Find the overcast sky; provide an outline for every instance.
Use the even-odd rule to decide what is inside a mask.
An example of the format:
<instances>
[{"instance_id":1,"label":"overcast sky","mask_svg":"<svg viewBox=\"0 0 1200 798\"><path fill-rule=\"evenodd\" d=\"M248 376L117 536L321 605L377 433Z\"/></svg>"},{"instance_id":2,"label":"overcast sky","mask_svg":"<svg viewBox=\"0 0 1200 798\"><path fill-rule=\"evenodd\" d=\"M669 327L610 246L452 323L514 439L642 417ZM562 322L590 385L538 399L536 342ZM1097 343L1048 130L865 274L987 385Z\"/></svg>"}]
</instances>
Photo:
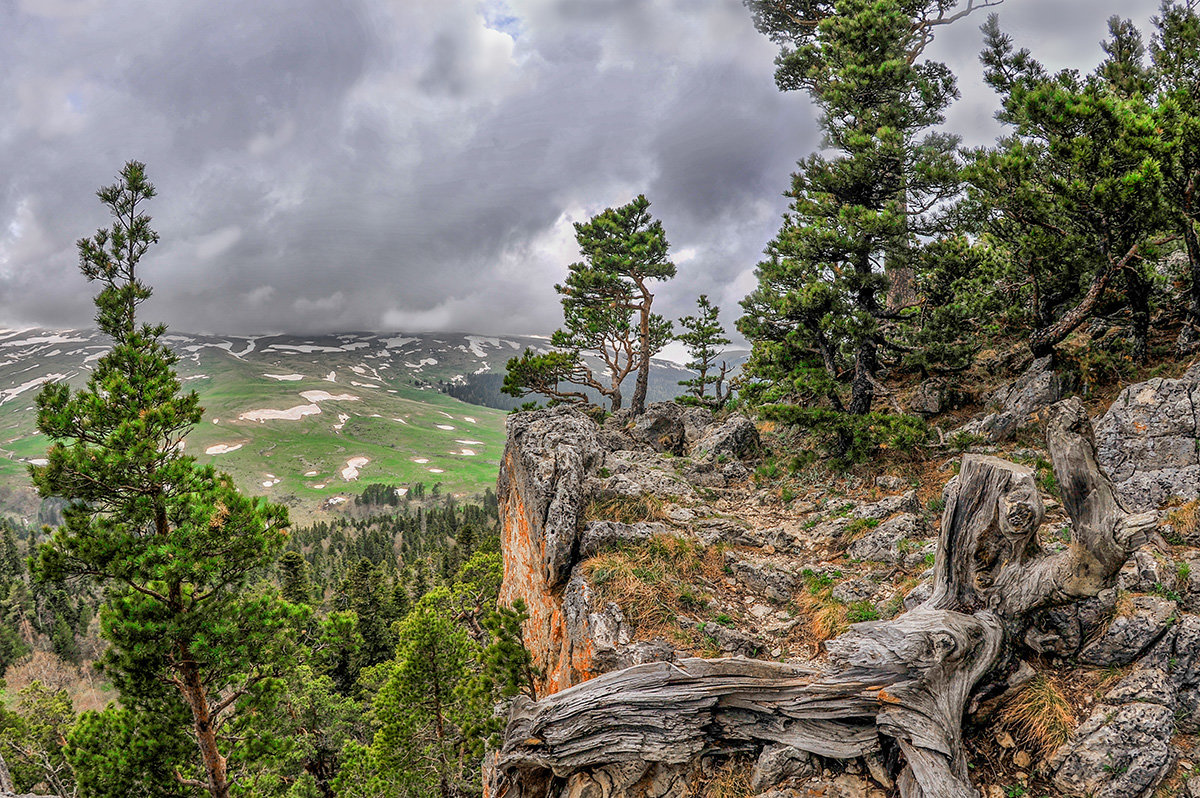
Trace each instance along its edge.
<instances>
[{"instance_id":1,"label":"overcast sky","mask_svg":"<svg viewBox=\"0 0 1200 798\"><path fill-rule=\"evenodd\" d=\"M162 0L0 0L0 325L90 325L92 289L78 273L74 242L108 220L94 193L130 158L145 161L159 194L149 208L163 241L146 257L143 273L157 292L145 315L182 331L225 333L356 330L548 333L561 319L553 285L577 256L571 223L645 192L666 228L680 277L659 289L656 303L668 317L690 311L697 293L708 292L731 328L759 254L778 226L791 170L819 141L806 96L779 93L773 82L774 47L756 31L738 0ZM1117 12L1145 26L1158 0L1007 0L1000 9L1003 26L1050 65L1090 68L1099 58L1106 17ZM959 75L962 95L949 124L972 144L995 137L995 97L979 82L980 14L943 31L929 55L948 61Z\"/></svg>"}]
</instances>

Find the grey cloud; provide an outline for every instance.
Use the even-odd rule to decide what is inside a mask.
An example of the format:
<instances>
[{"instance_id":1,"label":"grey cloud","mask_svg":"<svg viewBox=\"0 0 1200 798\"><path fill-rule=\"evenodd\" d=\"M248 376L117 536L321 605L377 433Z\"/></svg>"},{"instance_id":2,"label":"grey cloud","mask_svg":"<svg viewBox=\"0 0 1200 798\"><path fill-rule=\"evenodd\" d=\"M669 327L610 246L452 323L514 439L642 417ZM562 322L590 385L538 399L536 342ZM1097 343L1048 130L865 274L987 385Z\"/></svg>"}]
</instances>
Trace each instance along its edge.
<instances>
[{"instance_id":1,"label":"grey cloud","mask_svg":"<svg viewBox=\"0 0 1200 798\"><path fill-rule=\"evenodd\" d=\"M778 226L790 170L819 140L806 98L774 89L772 45L755 32L738 0L490 0L481 6L472 0L194 0L134 5L91 0L53 6L0 4L0 174L0 324L89 324L91 289L76 272L73 241L106 221L94 194L130 157L146 161L160 194L150 209L163 240L145 262L156 295L146 312L181 330L235 332L421 327L489 332L546 332L560 317L552 286L575 256L569 223L644 191L667 228L681 277L657 291L664 313L688 313L698 292L720 298L728 326L762 248ZM1149 19L1157 0L1007 0L1001 17L1021 43L1051 61L1094 63L1109 12ZM932 52L959 72L964 96L950 122L978 144L995 136L994 99L978 82L979 18L944 31Z\"/></svg>"}]
</instances>

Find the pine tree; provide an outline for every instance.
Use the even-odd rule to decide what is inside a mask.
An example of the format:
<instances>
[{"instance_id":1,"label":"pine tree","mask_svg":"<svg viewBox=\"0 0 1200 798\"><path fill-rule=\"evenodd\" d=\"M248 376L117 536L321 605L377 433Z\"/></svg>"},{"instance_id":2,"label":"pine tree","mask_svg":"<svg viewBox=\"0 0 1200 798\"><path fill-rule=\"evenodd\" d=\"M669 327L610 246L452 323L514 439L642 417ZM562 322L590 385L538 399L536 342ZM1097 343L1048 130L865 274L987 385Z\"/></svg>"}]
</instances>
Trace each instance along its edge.
<instances>
[{"instance_id":1,"label":"pine tree","mask_svg":"<svg viewBox=\"0 0 1200 798\"><path fill-rule=\"evenodd\" d=\"M661 222L653 219L648 210L650 202L640 195L624 207L607 209L587 222L574 224L583 260L570 265L567 281L554 287L561 297L565 323L550 339L557 351L537 354L529 350L508 362L503 392L520 397L536 392L547 396L555 403L583 404L589 401L586 391L560 388L563 383L590 389L609 399L612 411L623 407L622 382L632 373L637 372L631 408L635 414L644 412L651 357L661 351L671 338L671 323L652 311L653 297L649 283L675 277L675 265L667 259L669 246ZM585 354L597 356L605 366L605 383L593 373L584 360Z\"/></svg>"},{"instance_id":2,"label":"pine tree","mask_svg":"<svg viewBox=\"0 0 1200 798\"><path fill-rule=\"evenodd\" d=\"M685 364L687 368L698 372L698 377L677 383L687 389L686 394L677 401L689 401L703 405L721 406L725 399L722 388L727 369L726 364L722 362L719 374L714 374L714 364L723 347L731 342L719 321L719 308L711 304L707 296L702 294L697 301L697 316L684 316L679 323L684 332L678 333L675 339L685 344L692 360ZM709 385L714 386L714 396L707 397L706 392Z\"/></svg>"},{"instance_id":3,"label":"pine tree","mask_svg":"<svg viewBox=\"0 0 1200 798\"><path fill-rule=\"evenodd\" d=\"M1170 222L1164 200L1163 166L1169 151L1147 91L1150 83L1141 62L1143 46L1133 26L1116 18L1111 21L1106 60L1089 76L1068 69L1051 75L1027 50L1017 50L994 16L985 24L985 79L1002 97L999 119L1013 128L996 149L975 151L967 170L971 198L983 223L979 230L1009 268L998 284L1010 294L1009 303L1035 357L1045 355L1095 313L1112 290L1131 315L1130 345L1134 360L1146 358L1150 318L1150 279L1148 262Z\"/></svg>"},{"instance_id":4,"label":"pine tree","mask_svg":"<svg viewBox=\"0 0 1200 798\"><path fill-rule=\"evenodd\" d=\"M814 409L823 422L838 427L838 450L848 449L856 422L871 413L882 367L898 362L922 317L919 307L888 307L889 273L900 264L909 269L923 257L917 238L939 233L939 220L931 212L958 191L957 139L928 129L943 122L943 111L957 94L953 76L943 64L917 60L929 31L919 23L932 4L915 0L839 0L822 6L826 13L785 50L778 75L782 87L807 89L820 108L829 154L814 154L802 161L788 194L792 201L782 227L757 269L758 287L742 303L744 314L737 327L753 344L746 391L752 402L785 401Z\"/></svg>"},{"instance_id":5,"label":"pine tree","mask_svg":"<svg viewBox=\"0 0 1200 798\"><path fill-rule=\"evenodd\" d=\"M1169 146L1163 165L1170 221L1168 226L1182 238L1188 264L1187 274L1188 294L1186 313L1176 348L1182 354L1193 352L1200 344L1200 7L1195 0L1167 0L1155 21L1157 29L1151 44L1152 75L1157 89L1156 119Z\"/></svg>"},{"instance_id":6,"label":"pine tree","mask_svg":"<svg viewBox=\"0 0 1200 798\"><path fill-rule=\"evenodd\" d=\"M128 162L116 183L97 192L113 217L112 226L78 242L82 274L103 286L96 298L98 327L113 340L112 350L98 361L84 389L76 391L61 383L47 385L37 397L38 429L51 440L47 465L30 467L39 494L69 499L64 522L39 549L35 572L41 580L89 577L107 586L109 596L101 612L102 632L111 644L102 664L130 707L143 696L160 696L161 685L168 684L188 707L204 780L179 777L219 798L229 797L231 736L253 735L254 730L237 722L236 714L270 698L274 676L290 657L283 633L296 622L298 612L254 584L267 573L286 537L286 509L240 495L230 478L182 453L180 445L202 415L196 393L183 393L174 369L177 358L162 342L165 326L138 325L137 309L152 293L137 271L142 257L158 239L142 207L156 194L142 163Z\"/></svg>"}]
</instances>

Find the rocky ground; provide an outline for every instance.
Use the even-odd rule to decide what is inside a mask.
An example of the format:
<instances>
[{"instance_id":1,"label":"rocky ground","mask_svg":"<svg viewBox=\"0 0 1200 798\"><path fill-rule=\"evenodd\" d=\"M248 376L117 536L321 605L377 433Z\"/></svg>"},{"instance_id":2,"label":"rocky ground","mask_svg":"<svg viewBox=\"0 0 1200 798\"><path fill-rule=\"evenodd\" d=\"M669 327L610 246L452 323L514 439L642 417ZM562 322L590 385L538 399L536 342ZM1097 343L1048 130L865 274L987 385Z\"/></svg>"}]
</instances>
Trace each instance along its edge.
<instances>
[{"instance_id":1,"label":"rocky ground","mask_svg":"<svg viewBox=\"0 0 1200 798\"><path fill-rule=\"evenodd\" d=\"M1071 530L1046 453L1029 433L1010 439L1072 388L1039 360L1020 380L993 393L990 410L925 457L885 459L873 477L838 476L819 466L791 466L797 440L736 415L716 420L707 411L664 404L635 419L619 413L600 426L565 408L512 417L500 485L505 517L506 574L501 600L522 598L531 610L525 638L542 672L538 695L555 692L609 671L651 661L728 656L817 664L827 655L822 644L854 623L895 617L929 597L945 485L956 473L962 449L1001 456L1034 469L1047 513L1037 543L1049 552L1071 546ZM1193 736L1200 728L1200 566L1200 365L1178 379L1156 379L1129 387L1094 424L1100 463L1108 471L1127 510L1157 512L1157 530L1129 561L1114 585L1094 598L1042 613L1025 636L1021 668L1008 694L974 707L965 722L974 782L985 796L1200 796L1200 754L1192 755ZM876 796L899 794L879 761L827 759L770 745L743 762L698 761L687 790L715 795ZM684 785L659 785L645 794L681 794Z\"/></svg>"}]
</instances>

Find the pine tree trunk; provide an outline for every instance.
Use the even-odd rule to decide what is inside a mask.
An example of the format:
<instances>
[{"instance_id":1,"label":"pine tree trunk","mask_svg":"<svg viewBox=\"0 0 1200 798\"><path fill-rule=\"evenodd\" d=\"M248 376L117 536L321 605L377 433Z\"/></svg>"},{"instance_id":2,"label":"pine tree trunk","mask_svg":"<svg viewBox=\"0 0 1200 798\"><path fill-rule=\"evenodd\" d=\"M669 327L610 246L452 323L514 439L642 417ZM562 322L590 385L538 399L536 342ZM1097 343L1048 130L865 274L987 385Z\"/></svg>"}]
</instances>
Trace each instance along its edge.
<instances>
[{"instance_id":1,"label":"pine tree trunk","mask_svg":"<svg viewBox=\"0 0 1200 798\"><path fill-rule=\"evenodd\" d=\"M648 381L651 357L649 335L650 307L652 296L648 292L643 290L644 296L640 319L639 331L640 353L634 393L631 402L631 410L634 415L639 415L645 413L645 401L648 389Z\"/></svg>"},{"instance_id":2,"label":"pine tree trunk","mask_svg":"<svg viewBox=\"0 0 1200 798\"><path fill-rule=\"evenodd\" d=\"M1125 272L1127 296L1131 311L1131 321L1130 338L1132 346L1132 356L1135 363L1145 364L1148 358L1148 342L1150 323L1150 284L1148 279L1139 268L1129 268Z\"/></svg>"},{"instance_id":3,"label":"pine tree trunk","mask_svg":"<svg viewBox=\"0 0 1200 798\"><path fill-rule=\"evenodd\" d=\"M1195 227L1191 220L1185 220L1183 232L1189 263L1190 281L1189 302L1177 343L1177 353L1185 355L1195 351L1200 344L1200 239L1197 235Z\"/></svg>"},{"instance_id":4,"label":"pine tree trunk","mask_svg":"<svg viewBox=\"0 0 1200 798\"><path fill-rule=\"evenodd\" d=\"M200 676L199 669L186 648L182 653L182 662L177 666L180 674L182 696L192 711L195 737L206 773L211 798L229 798L229 788L226 759L221 755L218 747L214 720L210 714L206 689Z\"/></svg>"},{"instance_id":5,"label":"pine tree trunk","mask_svg":"<svg viewBox=\"0 0 1200 798\"><path fill-rule=\"evenodd\" d=\"M917 303L915 270L912 265L911 256L911 243L908 237L908 223L906 215L903 222L903 234L900 240L893 243L885 258L885 271L889 281L886 303L887 310L893 312ZM907 191L902 191L900 196L903 207L907 212Z\"/></svg>"}]
</instances>

